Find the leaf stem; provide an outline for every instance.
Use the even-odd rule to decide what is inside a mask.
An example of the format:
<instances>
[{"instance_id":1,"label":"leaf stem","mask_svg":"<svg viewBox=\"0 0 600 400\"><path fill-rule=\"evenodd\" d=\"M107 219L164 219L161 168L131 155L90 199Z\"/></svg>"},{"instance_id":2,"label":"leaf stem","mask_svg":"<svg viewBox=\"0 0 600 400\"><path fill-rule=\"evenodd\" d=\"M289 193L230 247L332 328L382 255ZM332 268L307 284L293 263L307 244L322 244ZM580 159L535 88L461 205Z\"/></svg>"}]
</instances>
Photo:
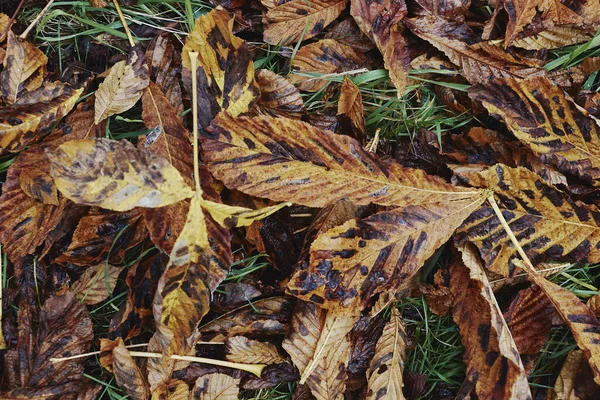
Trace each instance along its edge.
<instances>
[{"instance_id":1,"label":"leaf stem","mask_svg":"<svg viewBox=\"0 0 600 400\"><path fill-rule=\"evenodd\" d=\"M127 23L120 7L118 3L118 0L113 0L113 3L116 9L121 21L128 39L129 41L130 46L133 47L135 46L135 42L132 36Z\"/></svg>"},{"instance_id":2,"label":"leaf stem","mask_svg":"<svg viewBox=\"0 0 600 400\"><path fill-rule=\"evenodd\" d=\"M199 160L198 137L198 125L197 92L197 78L196 74L197 68L197 62L198 52L188 52L191 64L192 93L192 98L193 134L194 177L197 194L201 194L202 190L200 185L199 170Z\"/></svg>"}]
</instances>

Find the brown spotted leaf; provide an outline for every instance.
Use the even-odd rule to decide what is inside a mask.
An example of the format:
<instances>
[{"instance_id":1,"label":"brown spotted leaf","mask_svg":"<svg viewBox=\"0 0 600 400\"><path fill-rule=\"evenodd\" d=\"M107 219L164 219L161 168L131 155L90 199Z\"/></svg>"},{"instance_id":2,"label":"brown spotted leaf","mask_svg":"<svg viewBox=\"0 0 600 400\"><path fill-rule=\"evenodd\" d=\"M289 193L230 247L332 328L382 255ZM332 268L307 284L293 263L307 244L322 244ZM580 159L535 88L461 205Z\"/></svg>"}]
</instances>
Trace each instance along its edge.
<instances>
[{"instance_id":1,"label":"brown spotted leaf","mask_svg":"<svg viewBox=\"0 0 600 400\"><path fill-rule=\"evenodd\" d=\"M170 104L175 110L176 114L180 115L184 110L182 98L182 91L180 83L181 63L181 56L176 50L169 35L164 33L157 36L151 43L145 53L146 61L148 65L150 81L156 85L168 100Z\"/></svg>"},{"instance_id":2,"label":"brown spotted leaf","mask_svg":"<svg viewBox=\"0 0 600 400\"><path fill-rule=\"evenodd\" d=\"M290 83L296 85L299 89L304 91L315 92L326 86L330 81L326 79L329 74L339 73L358 69L363 67L366 62L366 56L347 45L332 39L324 39L317 42L305 45L300 48L295 55L291 63L292 74L289 78Z\"/></svg>"},{"instance_id":3,"label":"brown spotted leaf","mask_svg":"<svg viewBox=\"0 0 600 400\"><path fill-rule=\"evenodd\" d=\"M528 50L538 50L553 49L576 44L590 40L593 36L593 32L589 28L573 25L566 26L553 26L540 32L530 36L518 37L512 42L512 46L522 48Z\"/></svg>"},{"instance_id":4,"label":"brown spotted leaf","mask_svg":"<svg viewBox=\"0 0 600 400\"><path fill-rule=\"evenodd\" d=\"M348 0L314 0L310 1L298 0L291 0L268 10L264 19L265 28L263 37L265 42L275 45L285 45L294 43L308 39L318 34L339 16L346 7Z\"/></svg>"},{"instance_id":5,"label":"brown spotted leaf","mask_svg":"<svg viewBox=\"0 0 600 400\"><path fill-rule=\"evenodd\" d=\"M59 205L58 192L50 175L45 171L40 170L36 168L24 169L19 176L21 189L30 197L45 204Z\"/></svg>"},{"instance_id":6,"label":"brown spotted leaf","mask_svg":"<svg viewBox=\"0 0 600 400\"><path fill-rule=\"evenodd\" d=\"M363 147L366 143L366 129L362 99L359 88L348 78L346 77L340 89L340 97L338 103L338 116L340 117L343 127L343 132L348 135L353 137L363 144Z\"/></svg>"},{"instance_id":7,"label":"brown spotted leaf","mask_svg":"<svg viewBox=\"0 0 600 400\"><path fill-rule=\"evenodd\" d=\"M197 19L193 30L188 37L182 50L183 73L184 83L191 94L191 66L188 52L198 52L197 87L198 111L198 129L201 130L209 125L210 121L223 109L236 116L249 110L259 94L258 87L254 79L254 68L247 42L233 35L233 26L234 20L226 9L215 9Z\"/></svg>"},{"instance_id":8,"label":"brown spotted leaf","mask_svg":"<svg viewBox=\"0 0 600 400\"><path fill-rule=\"evenodd\" d=\"M85 270L83 274L71 287L79 300L86 305L92 305L97 304L107 299L112 293L116 285L118 277L122 269L121 267L112 266L105 263L102 263Z\"/></svg>"},{"instance_id":9,"label":"brown spotted leaf","mask_svg":"<svg viewBox=\"0 0 600 400\"><path fill-rule=\"evenodd\" d=\"M467 365L466 378L475 384L475 391L479 399L532 399L525 371L516 346L500 310L486 276L482 264L476 251L469 243L459 247L463 260L458 260L452 264L450 272L450 290L455 299L453 314L454 321L458 325L465 350L463 357Z\"/></svg>"},{"instance_id":10,"label":"brown spotted leaf","mask_svg":"<svg viewBox=\"0 0 600 400\"><path fill-rule=\"evenodd\" d=\"M125 392L129 397L135 400L146 400L149 395L146 381L141 371L130 354L121 338L118 338L114 341L107 339L101 339L100 344L101 353L100 356L100 364L106 369L113 374L118 384Z\"/></svg>"},{"instance_id":11,"label":"brown spotted leaf","mask_svg":"<svg viewBox=\"0 0 600 400\"><path fill-rule=\"evenodd\" d=\"M35 46L18 37L10 30L7 37L7 45L6 52L3 63L4 68L0 75L0 92L4 101L8 104L14 104L18 99L21 92L26 88L30 91L36 89L41 85L41 81L36 78L36 74L41 74L43 78L43 69L48 61L46 55L39 49ZM28 84L33 80L39 81L33 85Z\"/></svg>"},{"instance_id":12,"label":"brown spotted leaf","mask_svg":"<svg viewBox=\"0 0 600 400\"><path fill-rule=\"evenodd\" d=\"M249 339L243 336L235 336L227 339L225 346L227 360L234 362L250 364L273 364L282 363L286 361L279 353L276 347L271 343L258 341Z\"/></svg>"},{"instance_id":13,"label":"brown spotted leaf","mask_svg":"<svg viewBox=\"0 0 600 400\"><path fill-rule=\"evenodd\" d=\"M108 75L98 88L96 92L95 111L95 122L96 124L113 115L121 113L128 110L135 105L142 95L144 90L149 84L148 66L145 62L145 56L138 47L131 49L128 57L126 61L120 61L113 65Z\"/></svg>"},{"instance_id":14,"label":"brown spotted leaf","mask_svg":"<svg viewBox=\"0 0 600 400\"><path fill-rule=\"evenodd\" d=\"M116 141L102 138L94 140L88 139L70 141L62 144L54 151L47 151L47 156L52 165L51 173L57 187L63 195L76 203L94 205L117 211L126 211L138 207L160 207L174 203L192 196L194 192L184 181L179 172L166 160L144 149L137 149L128 141Z\"/></svg>"},{"instance_id":15,"label":"brown spotted leaf","mask_svg":"<svg viewBox=\"0 0 600 400\"><path fill-rule=\"evenodd\" d=\"M260 95L256 104L256 109L258 113L276 117L279 116L294 119L300 119L306 112L305 106L299 91L284 77L266 69L260 69L255 73L256 80L260 90Z\"/></svg>"},{"instance_id":16,"label":"brown spotted leaf","mask_svg":"<svg viewBox=\"0 0 600 400\"><path fill-rule=\"evenodd\" d=\"M385 67L389 72L390 79L398 91L398 96L402 96L407 83L410 64L409 40L404 27L401 23L408 11L404 0L387 0L381 1L359 0L351 0L351 13L363 33L372 39L383 56Z\"/></svg>"},{"instance_id":17,"label":"brown spotted leaf","mask_svg":"<svg viewBox=\"0 0 600 400\"><path fill-rule=\"evenodd\" d=\"M406 334L400 313L395 307L390 320L386 325L381 336L377 342L374 355L367 372L368 382L367 400L393 399L404 400L405 398L402 389L404 385L403 380L404 366L406 354Z\"/></svg>"},{"instance_id":18,"label":"brown spotted leaf","mask_svg":"<svg viewBox=\"0 0 600 400\"><path fill-rule=\"evenodd\" d=\"M201 400L237 400L240 386L240 378L234 378L228 375L220 373L211 373L203 376L197 379L191 393L191 398Z\"/></svg>"},{"instance_id":19,"label":"brown spotted leaf","mask_svg":"<svg viewBox=\"0 0 600 400\"><path fill-rule=\"evenodd\" d=\"M374 155L363 150L359 142L349 137L320 130L300 121L278 118L262 117L243 117L233 118L225 113L220 115L202 135L204 159L212 173L229 187L255 196L269 198L276 201L288 201L313 207L323 207L344 198L361 205L372 203L387 205L420 205L480 199L480 191L467 190L450 185L419 170L405 169L396 164L384 164Z\"/></svg>"},{"instance_id":20,"label":"brown spotted leaf","mask_svg":"<svg viewBox=\"0 0 600 400\"><path fill-rule=\"evenodd\" d=\"M584 110L575 105L561 89L545 78L534 78L520 81L512 79L499 80L485 86L475 86L470 91L470 97L482 102L489 112L500 116L514 135L540 158L542 162L553 165L562 172L574 175L596 186L600 186L600 128L594 119Z\"/></svg>"}]
</instances>

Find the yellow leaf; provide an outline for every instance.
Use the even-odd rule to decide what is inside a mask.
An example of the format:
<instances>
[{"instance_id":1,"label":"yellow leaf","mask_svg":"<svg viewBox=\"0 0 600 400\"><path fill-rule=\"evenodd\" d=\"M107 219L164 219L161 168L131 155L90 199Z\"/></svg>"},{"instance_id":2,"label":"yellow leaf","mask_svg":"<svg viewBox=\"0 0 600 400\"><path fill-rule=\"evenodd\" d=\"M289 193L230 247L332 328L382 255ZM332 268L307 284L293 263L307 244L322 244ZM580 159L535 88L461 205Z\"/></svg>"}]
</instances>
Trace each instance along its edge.
<instances>
[{"instance_id":1,"label":"yellow leaf","mask_svg":"<svg viewBox=\"0 0 600 400\"><path fill-rule=\"evenodd\" d=\"M51 177L47 172L32 168L23 170L20 175L20 188L30 197L46 204L59 205L58 192Z\"/></svg>"},{"instance_id":2,"label":"yellow leaf","mask_svg":"<svg viewBox=\"0 0 600 400\"><path fill-rule=\"evenodd\" d=\"M265 218L270 215L287 206L289 206L293 203L283 203L259 209L251 209L243 207L233 206L208 200L201 199L201 205L211 216L216 222L225 227L237 227L248 226L255 221Z\"/></svg>"},{"instance_id":3,"label":"yellow leaf","mask_svg":"<svg viewBox=\"0 0 600 400\"><path fill-rule=\"evenodd\" d=\"M279 353L276 347L272 343L255 341L242 336L235 336L230 338L226 342L226 357L228 361L250 364L271 364L282 363L286 361Z\"/></svg>"},{"instance_id":4,"label":"yellow leaf","mask_svg":"<svg viewBox=\"0 0 600 400\"><path fill-rule=\"evenodd\" d=\"M191 394L191 398L201 400L237 400L240 387L240 378L234 378L228 375L221 373L213 373L204 375L197 379Z\"/></svg>"},{"instance_id":5,"label":"yellow leaf","mask_svg":"<svg viewBox=\"0 0 600 400\"><path fill-rule=\"evenodd\" d=\"M95 123L97 124L110 116L124 112L128 110L135 105L142 95L144 90L149 85L149 79L148 66L145 62L145 56L138 47L131 49L128 57L126 61L120 61L113 65L109 74L96 91L95 114Z\"/></svg>"},{"instance_id":6,"label":"yellow leaf","mask_svg":"<svg viewBox=\"0 0 600 400\"><path fill-rule=\"evenodd\" d=\"M93 205L117 211L126 211L138 207L159 207L171 204L192 196L194 192L185 182L177 170L164 159L146 150L135 148L130 142L105 139L84 139L63 143L54 151L48 151L46 154L52 165L51 174L59 191L75 203Z\"/></svg>"}]
</instances>

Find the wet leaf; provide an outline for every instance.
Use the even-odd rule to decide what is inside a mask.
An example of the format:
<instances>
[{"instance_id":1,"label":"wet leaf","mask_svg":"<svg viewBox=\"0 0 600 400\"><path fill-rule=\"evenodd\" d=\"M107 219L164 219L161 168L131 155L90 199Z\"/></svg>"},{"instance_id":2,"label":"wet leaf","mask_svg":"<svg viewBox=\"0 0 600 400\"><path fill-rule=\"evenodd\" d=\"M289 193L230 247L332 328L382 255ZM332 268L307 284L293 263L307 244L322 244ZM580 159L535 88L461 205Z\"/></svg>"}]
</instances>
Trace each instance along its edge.
<instances>
[{"instance_id":1,"label":"wet leaf","mask_svg":"<svg viewBox=\"0 0 600 400\"><path fill-rule=\"evenodd\" d=\"M450 272L450 289L455 298L455 305L453 309L453 317L460 330L461 338L465 349L464 360L467 365L466 378L475 384L475 391L479 399L532 399L525 371L516 346L497 303L484 271L484 267L479 259L476 250L469 244L459 247L463 258L452 264Z\"/></svg>"},{"instance_id":2,"label":"wet leaf","mask_svg":"<svg viewBox=\"0 0 600 400\"><path fill-rule=\"evenodd\" d=\"M71 286L73 290L80 301L87 305L92 305L97 304L107 299L112 293L116 285L118 277L122 268L103 263L96 266L90 267L84 271L83 275Z\"/></svg>"},{"instance_id":3,"label":"wet leaf","mask_svg":"<svg viewBox=\"0 0 600 400\"><path fill-rule=\"evenodd\" d=\"M406 334L399 310L393 308L392 315L390 320L385 326L382 334L376 345L375 353L367 373L368 379L368 386L367 399L397 399L401 400L405 399L402 389L404 385L403 380L404 367L406 354Z\"/></svg>"},{"instance_id":4,"label":"wet leaf","mask_svg":"<svg viewBox=\"0 0 600 400\"><path fill-rule=\"evenodd\" d=\"M362 99L359 88L348 78L346 77L340 89L340 97L338 103L338 114L340 117L343 127L344 133L355 138L364 146L366 143L366 129Z\"/></svg>"},{"instance_id":5,"label":"wet leaf","mask_svg":"<svg viewBox=\"0 0 600 400\"><path fill-rule=\"evenodd\" d=\"M276 347L271 343L252 340L242 336L235 336L227 339L225 346L227 360L234 362L252 364L273 364L282 363L286 361L279 353Z\"/></svg>"},{"instance_id":6,"label":"wet leaf","mask_svg":"<svg viewBox=\"0 0 600 400\"><path fill-rule=\"evenodd\" d=\"M158 207L168 205L193 196L193 190L187 186L179 172L166 160L144 149L136 149L130 142L105 139L84 139L63 143L54 151L47 151L47 156L52 165L51 173L60 192L75 203L99 206L117 211L126 211L138 207Z\"/></svg>"},{"instance_id":7,"label":"wet leaf","mask_svg":"<svg viewBox=\"0 0 600 400\"><path fill-rule=\"evenodd\" d=\"M216 9L204 15L197 19L193 30L188 37L182 51L183 78L187 89L191 94L191 66L188 52L194 51L199 53L197 75L198 88L197 92L198 102L198 129L201 130L210 124L211 120L223 109L236 116L249 110L259 94L259 90L254 78L254 67L248 45L245 41L233 35L232 31L234 20L225 9Z\"/></svg>"},{"instance_id":8,"label":"wet leaf","mask_svg":"<svg viewBox=\"0 0 600 400\"><path fill-rule=\"evenodd\" d=\"M346 7L348 0L315 0L308 2L301 0L292 0L276 6L268 10L264 19L265 28L263 37L265 42L275 45L285 45L308 39L317 35L327 26L339 16Z\"/></svg>"},{"instance_id":9,"label":"wet leaf","mask_svg":"<svg viewBox=\"0 0 600 400\"><path fill-rule=\"evenodd\" d=\"M101 339L100 344L101 353L100 356L100 364L106 369L113 374L118 384L125 392L128 396L135 400L144 400L148 398L149 394L147 384L141 371L127 350L122 339L118 338L114 341L107 339Z\"/></svg>"},{"instance_id":10,"label":"wet leaf","mask_svg":"<svg viewBox=\"0 0 600 400\"><path fill-rule=\"evenodd\" d=\"M298 89L291 84L286 78L266 69L257 70L255 76L260 90L260 96L256 104L256 109L259 113L267 115L284 117L294 119L300 119L306 112L305 106Z\"/></svg>"},{"instance_id":11,"label":"wet leaf","mask_svg":"<svg viewBox=\"0 0 600 400\"><path fill-rule=\"evenodd\" d=\"M238 398L240 380L238 377L237 379L225 374L217 373L209 374L198 378L192 390L191 398L203 400L237 400Z\"/></svg>"},{"instance_id":12,"label":"wet leaf","mask_svg":"<svg viewBox=\"0 0 600 400\"><path fill-rule=\"evenodd\" d=\"M95 111L95 122L96 124L113 115L121 113L128 110L135 105L142 95L149 83L148 65L145 62L145 56L138 47L131 49L128 57L126 61L120 61L113 65L108 75L98 88L96 92Z\"/></svg>"}]
</instances>

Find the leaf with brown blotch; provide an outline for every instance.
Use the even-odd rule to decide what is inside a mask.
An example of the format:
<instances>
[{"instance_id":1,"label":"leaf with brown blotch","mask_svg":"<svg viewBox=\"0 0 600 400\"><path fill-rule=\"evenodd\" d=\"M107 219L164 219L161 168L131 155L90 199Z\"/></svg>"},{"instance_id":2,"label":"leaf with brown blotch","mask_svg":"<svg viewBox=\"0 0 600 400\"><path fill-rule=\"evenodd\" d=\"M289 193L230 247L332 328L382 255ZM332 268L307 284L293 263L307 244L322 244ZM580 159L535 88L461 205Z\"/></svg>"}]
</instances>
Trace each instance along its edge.
<instances>
[{"instance_id":1,"label":"leaf with brown blotch","mask_svg":"<svg viewBox=\"0 0 600 400\"><path fill-rule=\"evenodd\" d=\"M234 20L226 9L215 9L197 19L193 30L187 38L182 51L183 78L187 91L191 94L191 65L188 52L198 52L197 85L198 113L198 127L200 131L210 124L211 120L223 109L236 116L248 111L256 100L259 93L258 87L254 79L254 68L250 51L247 42L233 35L233 26Z\"/></svg>"},{"instance_id":2,"label":"leaf with brown blotch","mask_svg":"<svg viewBox=\"0 0 600 400\"><path fill-rule=\"evenodd\" d=\"M140 369L135 362L130 354L121 338L115 340L105 339L100 339L100 362L101 366L113 374L118 384L131 399L138 400L146 400L149 395L146 381Z\"/></svg>"},{"instance_id":3,"label":"leaf with brown blotch","mask_svg":"<svg viewBox=\"0 0 600 400\"><path fill-rule=\"evenodd\" d=\"M223 203L200 199L200 204L218 224L227 228L248 226L254 222L264 218L278 211L282 208L290 205L293 203L282 203L257 209L252 209L244 207L232 206Z\"/></svg>"},{"instance_id":4,"label":"leaf with brown blotch","mask_svg":"<svg viewBox=\"0 0 600 400\"><path fill-rule=\"evenodd\" d=\"M249 339L243 336L235 336L227 339L225 346L227 360L234 362L250 364L274 364L286 362L286 359L280 355L276 347L271 343L258 341Z\"/></svg>"},{"instance_id":5,"label":"leaf with brown blotch","mask_svg":"<svg viewBox=\"0 0 600 400\"><path fill-rule=\"evenodd\" d=\"M545 70L529 61L516 58L501 48L487 43L468 44L468 39L461 36L455 37L454 35L463 30L461 26L451 29L449 22L434 16L405 19L404 24L416 35L430 43L445 54L451 61L462 69L462 74L471 84L480 83L484 84L495 78L513 78L522 79L533 76L546 74ZM452 32L453 36L449 36L447 32Z\"/></svg>"},{"instance_id":6,"label":"leaf with brown blotch","mask_svg":"<svg viewBox=\"0 0 600 400\"><path fill-rule=\"evenodd\" d=\"M76 89L66 84L58 82L47 85L27 94L11 105L0 109L0 154L4 151L15 152L22 150L29 144L38 140L52 130L52 123L59 120L73 109L84 88Z\"/></svg>"},{"instance_id":7,"label":"leaf with brown blotch","mask_svg":"<svg viewBox=\"0 0 600 400\"><path fill-rule=\"evenodd\" d=\"M428 258L451 237L454 232L473 211L477 210L485 200L484 196L458 200L448 199L444 202L417 206L409 205L377 213L367 218L351 220L320 235L313 242L310 249L310 265L308 269L299 271L293 276L288 284L288 292L303 299L316 302L325 308L332 309L343 307L356 308L358 303L364 306L373 295L385 291L396 291L415 275Z\"/></svg>"},{"instance_id":8,"label":"leaf with brown blotch","mask_svg":"<svg viewBox=\"0 0 600 400\"><path fill-rule=\"evenodd\" d=\"M366 129L362 99L359 88L347 77L346 77L340 89L340 95L338 103L338 115L340 118L342 124L342 128L344 133L355 138L364 146L366 142Z\"/></svg>"},{"instance_id":9,"label":"leaf with brown blotch","mask_svg":"<svg viewBox=\"0 0 600 400\"><path fill-rule=\"evenodd\" d=\"M260 90L260 95L256 104L255 108L258 113L267 115L284 117L294 119L299 119L306 114L306 109L300 93L297 88L290 83L286 78L271 71L266 69L261 69L255 72L256 81Z\"/></svg>"},{"instance_id":10,"label":"leaf with brown blotch","mask_svg":"<svg viewBox=\"0 0 600 400\"><path fill-rule=\"evenodd\" d=\"M3 63L4 68L0 75L0 93L7 104L14 104L18 99L20 94L26 86L29 91L36 89L41 85L31 86L27 84L30 79L35 79L35 75L47 64L48 60L45 54L35 46L22 39L18 38L12 31L8 31L6 52Z\"/></svg>"},{"instance_id":11,"label":"leaf with brown blotch","mask_svg":"<svg viewBox=\"0 0 600 400\"><path fill-rule=\"evenodd\" d=\"M406 334L400 313L395 307L390 320L386 325L376 345L375 353L367 372L368 382L367 400L393 399L404 400L405 398L402 389L404 385L403 380L404 366L406 354Z\"/></svg>"},{"instance_id":12,"label":"leaf with brown blotch","mask_svg":"<svg viewBox=\"0 0 600 400\"><path fill-rule=\"evenodd\" d=\"M526 373L514 341L504 319L485 274L484 268L474 247L469 244L459 246L462 256L462 260L457 260L450 266L450 290L455 299L453 310L453 319L459 328L465 351L463 358L467 366L466 376L475 384L475 391L479 399L532 399Z\"/></svg>"},{"instance_id":13,"label":"leaf with brown blotch","mask_svg":"<svg viewBox=\"0 0 600 400\"><path fill-rule=\"evenodd\" d=\"M320 33L321 31L338 17L346 7L348 0L314 0L309 2L302 0L291 0L268 10L263 20L265 27L263 38L265 42L275 45L286 45L309 39Z\"/></svg>"},{"instance_id":14,"label":"leaf with brown blotch","mask_svg":"<svg viewBox=\"0 0 600 400\"><path fill-rule=\"evenodd\" d=\"M508 17L508 23L506 29L504 41L505 47L509 47L523 30L524 27L532 22L538 11L538 9L542 9L543 7L544 0L504 0L499 1L494 12L498 12L500 6L507 11Z\"/></svg>"},{"instance_id":15,"label":"leaf with brown blotch","mask_svg":"<svg viewBox=\"0 0 600 400\"><path fill-rule=\"evenodd\" d=\"M493 165L499 163L512 167L525 167L538 174L548 183L554 185L567 185L567 178L553 167L545 164L515 141L511 141L505 136L497 132L479 127L473 127L468 132L458 135L444 135L441 143L442 154L452 160L461 164L480 164Z\"/></svg>"},{"instance_id":16,"label":"leaf with brown blotch","mask_svg":"<svg viewBox=\"0 0 600 400\"><path fill-rule=\"evenodd\" d=\"M22 170L19 178L20 180L20 186L24 193L25 193L30 197L45 204L59 205L58 192L50 175L46 171L42 171L36 168Z\"/></svg>"},{"instance_id":17,"label":"leaf with brown blotch","mask_svg":"<svg viewBox=\"0 0 600 400\"><path fill-rule=\"evenodd\" d=\"M586 304L595 315L598 316L600 315L600 295L596 295L591 296L587 301Z\"/></svg>"},{"instance_id":18,"label":"leaf with brown blotch","mask_svg":"<svg viewBox=\"0 0 600 400\"><path fill-rule=\"evenodd\" d=\"M511 45L528 50L535 50L554 49L566 46L573 45L590 40L593 36L593 31L585 27L574 25L569 25L565 26L553 26L530 36L520 37L515 38Z\"/></svg>"},{"instance_id":19,"label":"leaf with brown blotch","mask_svg":"<svg viewBox=\"0 0 600 400\"><path fill-rule=\"evenodd\" d=\"M240 383L240 378L234 378L228 375L220 373L214 373L205 375L197 379L191 394L191 398L201 400L237 400L238 398Z\"/></svg>"},{"instance_id":20,"label":"leaf with brown blotch","mask_svg":"<svg viewBox=\"0 0 600 400\"><path fill-rule=\"evenodd\" d=\"M300 90L312 92L319 91L331 81L321 78L321 76L355 70L364 66L367 60L365 55L358 52L350 46L332 39L323 39L323 40L300 47L291 63L291 69L292 73L289 78L289 82L297 86Z\"/></svg>"},{"instance_id":21,"label":"leaf with brown blotch","mask_svg":"<svg viewBox=\"0 0 600 400\"><path fill-rule=\"evenodd\" d=\"M114 266L102 263L95 266L87 268L82 275L71 287L79 300L86 305L92 305L97 304L107 299L112 293L116 285L118 277L123 268Z\"/></svg>"},{"instance_id":22,"label":"leaf with brown blotch","mask_svg":"<svg viewBox=\"0 0 600 400\"><path fill-rule=\"evenodd\" d=\"M489 112L500 116L514 135L540 158L542 162L554 165L560 172L572 174L596 186L600 186L600 128L587 112L573 103L561 89L545 78L533 78L525 80L508 79L495 81L485 86L475 86L468 92L472 98L482 102Z\"/></svg>"},{"instance_id":23,"label":"leaf with brown blotch","mask_svg":"<svg viewBox=\"0 0 600 400\"><path fill-rule=\"evenodd\" d=\"M230 337L238 335L258 335L267 336L284 334L286 329L286 325L289 321L291 316L293 306L290 298L286 297L272 297L254 301L241 307L219 316L211 321L199 327L199 331L204 335L218 334L222 337Z\"/></svg>"},{"instance_id":24,"label":"leaf with brown blotch","mask_svg":"<svg viewBox=\"0 0 600 400\"><path fill-rule=\"evenodd\" d=\"M96 98L95 105L95 123L97 124L110 116L124 112L128 110L135 105L142 95L149 83L149 79L148 66L145 62L145 56L139 47L131 48L127 60L118 62L112 66L108 75L100 85L95 93Z\"/></svg>"},{"instance_id":25,"label":"leaf with brown blotch","mask_svg":"<svg viewBox=\"0 0 600 400\"><path fill-rule=\"evenodd\" d=\"M410 11L418 15L432 15L441 17L449 21L463 20L465 14L468 10L471 4L471 0L449 0L441 2L437 0L415 0L415 2L421 9L415 7Z\"/></svg>"},{"instance_id":26,"label":"leaf with brown blotch","mask_svg":"<svg viewBox=\"0 0 600 400\"><path fill-rule=\"evenodd\" d=\"M546 399L551 400L566 400L595 399L600 396L600 386L594 383L592 371L586 361L583 351L576 349L570 351L563 364L552 389L547 395Z\"/></svg>"},{"instance_id":27,"label":"leaf with brown blotch","mask_svg":"<svg viewBox=\"0 0 600 400\"><path fill-rule=\"evenodd\" d=\"M565 193L549 185L535 173L523 168L512 168L499 164L481 171L460 173L464 180L473 186L492 190L504 216L530 260L536 265L545 261L560 261L594 263L600 262L600 227L596 221L600 220L600 211L594 206L570 199ZM484 205L467 219L458 232L458 238L462 241L469 240L477 246L488 269L503 276L513 276L518 271L512 262L517 257L517 253L505 231L489 205Z\"/></svg>"},{"instance_id":28,"label":"leaf with brown blotch","mask_svg":"<svg viewBox=\"0 0 600 400\"><path fill-rule=\"evenodd\" d=\"M153 208L168 205L193 196L194 191L187 185L179 172L166 160L145 149L137 149L129 142L124 140L118 141L101 138L96 140L88 139L70 141L62 144L54 151L47 151L46 154L51 163L51 174L59 191L68 198L76 203L98 206L116 211L126 211L138 207L148 207Z\"/></svg>"},{"instance_id":29,"label":"leaf with brown blotch","mask_svg":"<svg viewBox=\"0 0 600 400\"><path fill-rule=\"evenodd\" d=\"M282 346L291 357L294 364L301 373L300 384L307 383L313 394L318 400L337 399L343 399L343 394L345 390L346 368L350 353L350 341L348 335L358 317L349 314L337 313L318 308L314 303L303 302L299 301L296 306L292 320L292 329L283 342Z\"/></svg>"},{"instance_id":30,"label":"leaf with brown blotch","mask_svg":"<svg viewBox=\"0 0 600 400\"><path fill-rule=\"evenodd\" d=\"M389 72L390 79L398 91L398 96L402 96L408 81L408 72L410 68L410 52L408 51L409 39L401 22L408 13L405 1L401 0L369 1L365 0L351 0L351 13L363 33L372 39L383 56L385 67Z\"/></svg>"},{"instance_id":31,"label":"leaf with brown blotch","mask_svg":"<svg viewBox=\"0 0 600 400\"><path fill-rule=\"evenodd\" d=\"M330 27L323 37L325 39L333 39L341 43L349 46L360 52L365 53L375 48L375 44L367 37L363 34L353 18L349 16L339 22L334 22Z\"/></svg>"},{"instance_id":32,"label":"leaf with brown blotch","mask_svg":"<svg viewBox=\"0 0 600 400\"><path fill-rule=\"evenodd\" d=\"M480 191L460 188L450 185L419 170L405 169L394 163L384 164L373 153L367 153L355 139L328 131L323 131L303 122L280 118L276 119L262 116L233 118L224 113L217 117L202 136L204 159L212 173L228 187L259 197L264 197L277 201L288 201L312 207L323 207L344 198L360 205L375 203L383 205L421 205L480 199Z\"/></svg>"},{"instance_id":33,"label":"leaf with brown blotch","mask_svg":"<svg viewBox=\"0 0 600 400\"><path fill-rule=\"evenodd\" d=\"M150 81L156 85L168 100L178 116L184 111L181 86L179 81L181 70L181 56L176 50L170 38L165 32L155 37L148 47L145 54L149 70L149 75Z\"/></svg>"},{"instance_id":34,"label":"leaf with brown blotch","mask_svg":"<svg viewBox=\"0 0 600 400\"><path fill-rule=\"evenodd\" d=\"M124 212L118 212L99 209L91 209L88 214L82 217L74 230L70 244L54 261L58 263L72 263L78 265L94 265L107 262L117 265L123 262L126 251L140 243L147 237L147 231L143 222L140 210L136 209ZM118 235L118 240L115 240L115 235Z\"/></svg>"}]
</instances>

